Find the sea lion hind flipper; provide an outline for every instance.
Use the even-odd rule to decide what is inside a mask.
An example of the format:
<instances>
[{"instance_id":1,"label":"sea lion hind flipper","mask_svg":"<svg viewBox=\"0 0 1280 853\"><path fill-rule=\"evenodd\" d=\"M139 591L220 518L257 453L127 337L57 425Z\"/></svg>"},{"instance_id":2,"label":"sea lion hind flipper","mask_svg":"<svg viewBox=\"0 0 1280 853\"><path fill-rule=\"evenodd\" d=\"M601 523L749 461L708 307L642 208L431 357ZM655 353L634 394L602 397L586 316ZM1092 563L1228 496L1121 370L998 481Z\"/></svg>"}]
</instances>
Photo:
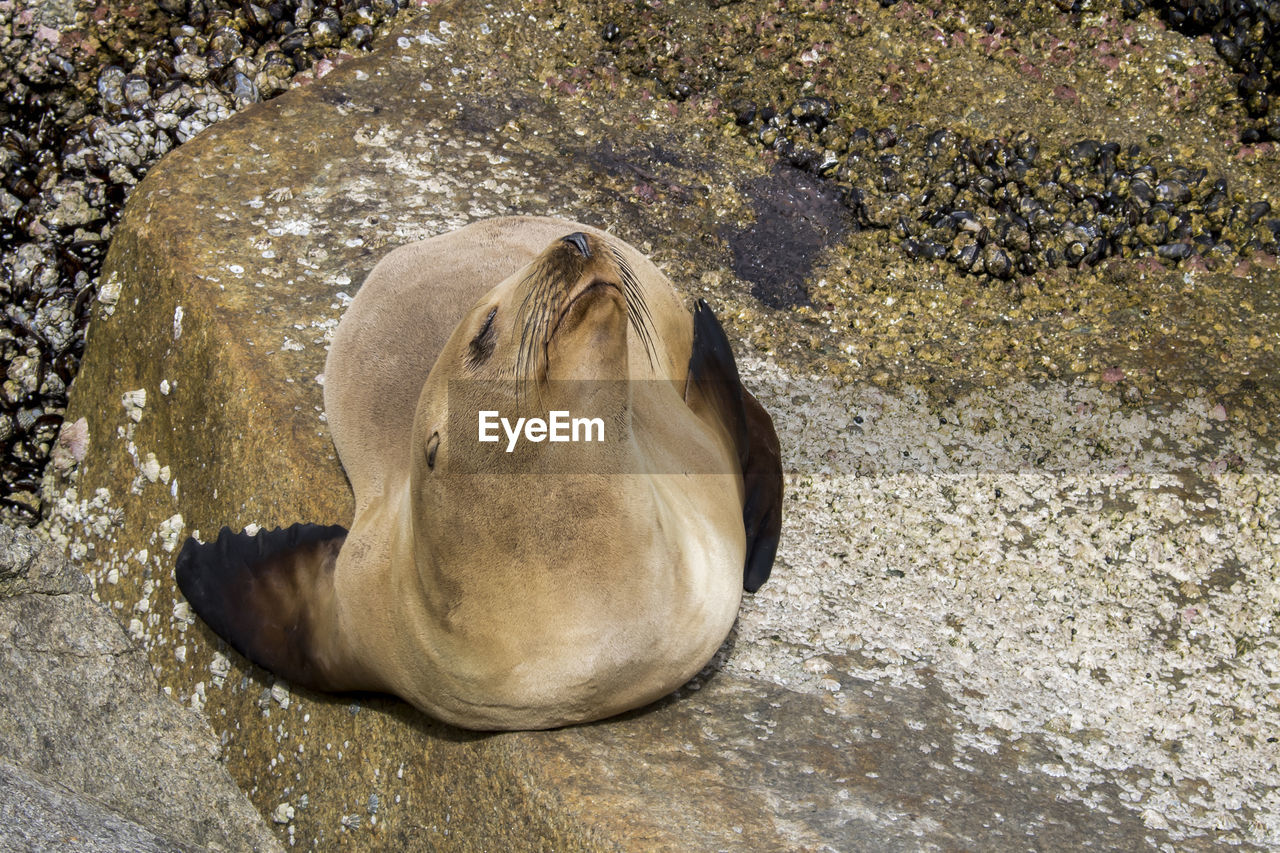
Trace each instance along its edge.
<instances>
[{"instance_id":1,"label":"sea lion hind flipper","mask_svg":"<svg viewBox=\"0 0 1280 853\"><path fill-rule=\"evenodd\" d=\"M771 418L766 411L742 385L728 338L714 313L704 299L695 303L693 340L684 397L696 411L697 404L706 405L716 412L735 443L744 480L744 498L743 517L747 543L743 585L746 591L755 592L769 577L780 537L783 484L779 442Z\"/></svg>"},{"instance_id":2,"label":"sea lion hind flipper","mask_svg":"<svg viewBox=\"0 0 1280 853\"><path fill-rule=\"evenodd\" d=\"M253 535L222 528L216 541L203 544L189 537L176 559L177 584L197 614L219 635L246 658L297 685L326 690L342 689L344 685L335 676L335 662L323 650L327 634L333 630L333 568L348 531L340 526L296 524L284 529L262 530Z\"/></svg>"}]
</instances>

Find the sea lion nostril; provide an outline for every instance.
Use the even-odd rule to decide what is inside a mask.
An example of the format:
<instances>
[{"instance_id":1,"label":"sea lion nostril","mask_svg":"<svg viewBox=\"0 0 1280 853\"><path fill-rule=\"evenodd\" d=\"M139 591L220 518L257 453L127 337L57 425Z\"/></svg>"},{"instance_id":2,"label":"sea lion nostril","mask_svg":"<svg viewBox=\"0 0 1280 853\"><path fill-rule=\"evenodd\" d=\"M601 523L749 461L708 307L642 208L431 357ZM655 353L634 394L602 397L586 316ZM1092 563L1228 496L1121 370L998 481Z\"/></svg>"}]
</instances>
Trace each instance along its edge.
<instances>
[{"instance_id":1,"label":"sea lion nostril","mask_svg":"<svg viewBox=\"0 0 1280 853\"><path fill-rule=\"evenodd\" d=\"M562 238L561 241L574 247L581 255L585 259L591 259L591 252L587 237L583 232L574 232Z\"/></svg>"}]
</instances>

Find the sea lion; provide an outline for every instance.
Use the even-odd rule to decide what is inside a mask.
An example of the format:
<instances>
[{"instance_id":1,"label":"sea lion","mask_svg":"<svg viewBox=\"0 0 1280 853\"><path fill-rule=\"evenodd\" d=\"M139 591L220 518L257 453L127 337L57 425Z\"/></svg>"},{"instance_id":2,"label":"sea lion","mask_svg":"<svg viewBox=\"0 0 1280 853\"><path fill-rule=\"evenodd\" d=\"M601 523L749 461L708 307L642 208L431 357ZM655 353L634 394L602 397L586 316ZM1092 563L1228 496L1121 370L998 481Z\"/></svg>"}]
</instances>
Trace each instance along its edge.
<instances>
[{"instance_id":1,"label":"sea lion","mask_svg":"<svg viewBox=\"0 0 1280 853\"><path fill-rule=\"evenodd\" d=\"M665 276L642 254L614 236L586 225L552 218L516 217L485 221L392 251L371 271L337 328L325 367L325 407L329 428L355 495L352 527L301 525L249 535L224 528L214 543L186 542L176 562L177 583L197 613L242 655L296 684L327 691L366 690L394 693L436 718L470 730L540 729L599 719L647 704L677 688L708 662L733 625L743 589L754 591L769 576L780 532L782 481L778 440L769 415L741 385L729 343L710 308L700 300L691 315ZM532 439L509 458L534 467L505 469L504 443L481 444L474 422L458 415L496 406L518 413L568 411L598 416L608 441L560 447Z\"/></svg>"}]
</instances>

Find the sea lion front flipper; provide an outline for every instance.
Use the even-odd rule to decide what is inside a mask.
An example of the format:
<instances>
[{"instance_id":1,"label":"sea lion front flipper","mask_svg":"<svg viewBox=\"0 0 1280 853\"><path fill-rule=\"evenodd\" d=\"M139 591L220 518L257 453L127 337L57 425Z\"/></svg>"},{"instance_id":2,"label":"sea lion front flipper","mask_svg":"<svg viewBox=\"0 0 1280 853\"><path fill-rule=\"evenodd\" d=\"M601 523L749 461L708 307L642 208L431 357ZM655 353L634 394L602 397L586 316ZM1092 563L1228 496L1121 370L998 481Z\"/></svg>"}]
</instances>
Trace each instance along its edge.
<instances>
[{"instance_id":1,"label":"sea lion front flipper","mask_svg":"<svg viewBox=\"0 0 1280 853\"><path fill-rule=\"evenodd\" d=\"M720 323L705 300L699 299L695 305L693 340L684 399L693 405L696 396L718 414L735 443L744 480L744 501L743 516L747 545L743 584L746 591L755 592L769 577L780 537L783 482L778 439L770 416L752 395L743 388L729 341Z\"/></svg>"},{"instance_id":2,"label":"sea lion front flipper","mask_svg":"<svg viewBox=\"0 0 1280 853\"><path fill-rule=\"evenodd\" d=\"M744 590L754 592L769 578L780 538L783 488L780 445L771 417L754 396L744 389L743 394L748 440L750 450L743 472L746 497L743 512L748 546L744 575Z\"/></svg>"},{"instance_id":3,"label":"sea lion front flipper","mask_svg":"<svg viewBox=\"0 0 1280 853\"><path fill-rule=\"evenodd\" d=\"M348 533L344 527L296 524L284 529L261 530L255 535L234 532L224 526L215 542L205 544L188 537L176 561L176 579L182 592L202 620L245 657L293 683L324 690L342 689L347 686L334 677L336 661L323 649L329 645L327 634L333 627L333 571L339 551Z\"/></svg>"}]
</instances>

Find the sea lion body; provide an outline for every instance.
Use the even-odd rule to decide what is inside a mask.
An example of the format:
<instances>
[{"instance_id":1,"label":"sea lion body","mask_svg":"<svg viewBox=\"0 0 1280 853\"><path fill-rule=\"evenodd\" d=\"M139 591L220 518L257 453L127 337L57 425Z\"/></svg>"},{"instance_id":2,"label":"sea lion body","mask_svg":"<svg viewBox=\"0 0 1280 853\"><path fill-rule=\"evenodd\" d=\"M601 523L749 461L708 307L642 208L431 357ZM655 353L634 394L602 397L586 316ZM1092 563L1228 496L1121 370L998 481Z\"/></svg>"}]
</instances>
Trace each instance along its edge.
<instances>
[{"instance_id":1,"label":"sea lion body","mask_svg":"<svg viewBox=\"0 0 1280 853\"><path fill-rule=\"evenodd\" d=\"M225 531L214 545L188 544L178 562L179 584L206 621L248 657L295 681L328 690L366 689L395 693L436 718L472 729L537 729L597 719L646 704L678 687L708 662L731 628L742 593L767 577L777 539L781 489L776 437L764 411L741 389L723 333L705 305L691 316L661 272L638 251L605 232L562 219L519 217L486 221L390 252L371 272L339 324L325 368L325 407L330 430L354 492L356 509L350 529L297 527L250 537ZM480 445L463 413L492 406L596 413L612 440L587 448L529 444L507 457L501 445Z\"/></svg>"}]
</instances>

